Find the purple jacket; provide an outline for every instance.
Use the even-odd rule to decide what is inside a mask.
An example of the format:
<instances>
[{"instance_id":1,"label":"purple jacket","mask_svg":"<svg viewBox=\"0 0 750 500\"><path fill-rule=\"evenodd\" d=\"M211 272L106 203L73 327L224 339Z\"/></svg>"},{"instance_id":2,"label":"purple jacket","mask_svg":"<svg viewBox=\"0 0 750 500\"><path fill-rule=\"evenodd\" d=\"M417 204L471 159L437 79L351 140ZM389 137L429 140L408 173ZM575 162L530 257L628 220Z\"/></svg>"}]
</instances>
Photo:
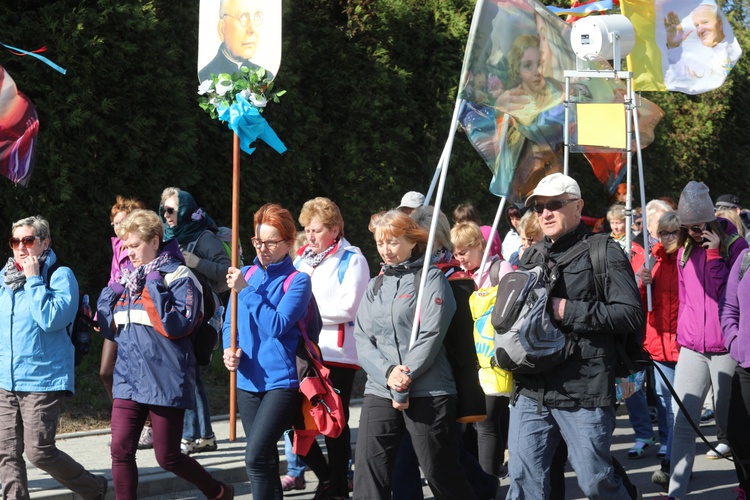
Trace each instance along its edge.
<instances>
[{"instance_id":1,"label":"purple jacket","mask_svg":"<svg viewBox=\"0 0 750 500\"><path fill-rule=\"evenodd\" d=\"M740 254L733 265L728 278L725 296L720 304L721 325L724 331L725 345L730 352L731 357L735 360L744 368L750 368L750 276L745 276L739 282L739 275L743 255L749 250L744 250ZM740 321L741 316L744 321ZM750 271L745 274L750 274Z\"/></svg>"},{"instance_id":2,"label":"purple jacket","mask_svg":"<svg viewBox=\"0 0 750 500\"><path fill-rule=\"evenodd\" d=\"M719 317L719 303L724 293L730 269L743 249L748 248L748 243L741 237L732 243L729 250L729 263L725 262L718 249L708 250L699 245L694 245L684 266L680 265L685 248L679 248L678 255L679 299L680 303L678 315L677 342L682 346L701 353L727 353ZM728 223L727 234L736 232L734 226Z\"/></svg>"}]
</instances>

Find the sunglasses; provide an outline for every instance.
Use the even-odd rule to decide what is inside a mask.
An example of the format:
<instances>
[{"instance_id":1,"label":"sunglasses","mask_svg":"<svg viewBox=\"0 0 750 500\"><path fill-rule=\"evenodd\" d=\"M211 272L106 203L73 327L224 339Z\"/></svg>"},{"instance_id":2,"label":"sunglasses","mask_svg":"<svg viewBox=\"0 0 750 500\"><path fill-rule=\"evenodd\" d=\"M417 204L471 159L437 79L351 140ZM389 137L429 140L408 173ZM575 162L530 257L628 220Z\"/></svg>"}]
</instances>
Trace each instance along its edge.
<instances>
[{"instance_id":1,"label":"sunglasses","mask_svg":"<svg viewBox=\"0 0 750 500\"><path fill-rule=\"evenodd\" d=\"M666 239L667 238L675 238L679 235L680 231L678 230L672 231L668 231L664 230L666 231L659 231L658 233L659 237Z\"/></svg>"},{"instance_id":2,"label":"sunglasses","mask_svg":"<svg viewBox=\"0 0 750 500\"><path fill-rule=\"evenodd\" d=\"M549 211L557 211L567 204L579 200L576 198L571 198L573 199L551 201L546 203L538 203L533 206L534 211L538 214L542 214L545 209Z\"/></svg>"},{"instance_id":3,"label":"sunglasses","mask_svg":"<svg viewBox=\"0 0 750 500\"><path fill-rule=\"evenodd\" d=\"M681 227L689 232L696 233L701 233L705 230L705 226L693 225L695 226L681 226Z\"/></svg>"},{"instance_id":4,"label":"sunglasses","mask_svg":"<svg viewBox=\"0 0 750 500\"><path fill-rule=\"evenodd\" d=\"M171 215L175 213L176 209L172 207L164 207L163 209L163 213L166 217L166 215Z\"/></svg>"},{"instance_id":5,"label":"sunglasses","mask_svg":"<svg viewBox=\"0 0 750 500\"><path fill-rule=\"evenodd\" d=\"M32 247L37 239L41 238L37 236L26 236L19 239L20 238L10 237L9 242L10 248L14 250L20 249L21 244L27 249Z\"/></svg>"}]
</instances>

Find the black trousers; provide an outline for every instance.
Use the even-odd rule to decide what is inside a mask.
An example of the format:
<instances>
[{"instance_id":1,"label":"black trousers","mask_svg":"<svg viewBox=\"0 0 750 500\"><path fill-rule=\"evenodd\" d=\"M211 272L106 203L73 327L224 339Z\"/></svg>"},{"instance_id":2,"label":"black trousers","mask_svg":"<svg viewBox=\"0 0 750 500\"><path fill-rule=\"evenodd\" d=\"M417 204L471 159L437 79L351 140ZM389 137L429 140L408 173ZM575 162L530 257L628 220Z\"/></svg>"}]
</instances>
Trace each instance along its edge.
<instances>
[{"instance_id":1,"label":"black trousers","mask_svg":"<svg viewBox=\"0 0 750 500\"><path fill-rule=\"evenodd\" d=\"M402 412L393 408L391 400L366 394L362 407L358 434L353 499L389 499L391 495L391 476L397 452L404 432L409 431L417 458L434 496L438 500L473 500L474 496L459 462L458 446L455 433L456 397L447 396L410 398L410 407Z\"/></svg>"}]
</instances>

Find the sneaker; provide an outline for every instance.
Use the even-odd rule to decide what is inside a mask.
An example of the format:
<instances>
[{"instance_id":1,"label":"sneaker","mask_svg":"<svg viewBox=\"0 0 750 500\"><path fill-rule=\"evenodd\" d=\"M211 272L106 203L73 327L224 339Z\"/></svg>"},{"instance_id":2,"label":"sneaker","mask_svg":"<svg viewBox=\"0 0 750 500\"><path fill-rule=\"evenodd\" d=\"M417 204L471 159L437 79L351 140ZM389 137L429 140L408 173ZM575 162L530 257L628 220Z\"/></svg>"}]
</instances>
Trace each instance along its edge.
<instances>
[{"instance_id":1,"label":"sneaker","mask_svg":"<svg viewBox=\"0 0 750 500\"><path fill-rule=\"evenodd\" d=\"M709 426L715 424L715 415L713 410L709 409L705 409L702 413L700 419L700 426Z\"/></svg>"},{"instance_id":2,"label":"sneaker","mask_svg":"<svg viewBox=\"0 0 750 500\"><path fill-rule=\"evenodd\" d=\"M715 447L715 450L711 450L706 454L706 458L710 460L717 460L721 458L732 457L732 451L728 444L720 443Z\"/></svg>"},{"instance_id":3,"label":"sneaker","mask_svg":"<svg viewBox=\"0 0 750 500\"><path fill-rule=\"evenodd\" d=\"M665 492L668 491L670 479L670 461L662 460L660 467L660 469L656 471L652 474L651 481L655 484L659 485Z\"/></svg>"},{"instance_id":4,"label":"sneaker","mask_svg":"<svg viewBox=\"0 0 750 500\"><path fill-rule=\"evenodd\" d=\"M305 490L305 480L303 475L297 477L286 475L281 478L281 482L283 491L300 490Z\"/></svg>"},{"instance_id":5,"label":"sneaker","mask_svg":"<svg viewBox=\"0 0 750 500\"><path fill-rule=\"evenodd\" d=\"M153 432L152 427L148 426L144 426L140 435L138 444L137 449L148 449L153 448Z\"/></svg>"},{"instance_id":6,"label":"sneaker","mask_svg":"<svg viewBox=\"0 0 750 500\"><path fill-rule=\"evenodd\" d=\"M215 451L219 448L216 442L215 436L205 438L201 438L195 441L194 448L194 453L206 452Z\"/></svg>"},{"instance_id":7,"label":"sneaker","mask_svg":"<svg viewBox=\"0 0 750 500\"><path fill-rule=\"evenodd\" d=\"M194 440L190 440L182 439L180 444L181 452L186 455L189 455L195 452L196 447L196 443Z\"/></svg>"},{"instance_id":8,"label":"sneaker","mask_svg":"<svg viewBox=\"0 0 750 500\"><path fill-rule=\"evenodd\" d=\"M108 480L103 476L95 476L96 480L99 484L99 494L95 497L95 500L105 500L108 490Z\"/></svg>"},{"instance_id":9,"label":"sneaker","mask_svg":"<svg viewBox=\"0 0 750 500\"><path fill-rule=\"evenodd\" d=\"M665 445L661 445L656 455L657 459L662 460L666 458L667 446Z\"/></svg>"}]
</instances>

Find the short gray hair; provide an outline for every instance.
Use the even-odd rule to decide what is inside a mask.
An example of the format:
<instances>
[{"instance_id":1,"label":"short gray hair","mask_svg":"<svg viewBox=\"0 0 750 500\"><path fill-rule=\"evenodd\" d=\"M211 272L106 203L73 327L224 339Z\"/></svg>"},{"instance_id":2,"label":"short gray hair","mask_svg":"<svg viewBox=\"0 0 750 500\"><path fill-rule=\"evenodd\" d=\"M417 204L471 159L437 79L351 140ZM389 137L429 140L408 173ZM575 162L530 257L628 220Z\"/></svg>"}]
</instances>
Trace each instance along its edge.
<instances>
[{"instance_id":1,"label":"short gray hair","mask_svg":"<svg viewBox=\"0 0 750 500\"><path fill-rule=\"evenodd\" d=\"M35 235L41 239L39 240L51 239L51 235L50 231L49 222L41 216L37 215L18 220L12 224L12 233L17 227L30 226L33 228Z\"/></svg>"}]
</instances>

